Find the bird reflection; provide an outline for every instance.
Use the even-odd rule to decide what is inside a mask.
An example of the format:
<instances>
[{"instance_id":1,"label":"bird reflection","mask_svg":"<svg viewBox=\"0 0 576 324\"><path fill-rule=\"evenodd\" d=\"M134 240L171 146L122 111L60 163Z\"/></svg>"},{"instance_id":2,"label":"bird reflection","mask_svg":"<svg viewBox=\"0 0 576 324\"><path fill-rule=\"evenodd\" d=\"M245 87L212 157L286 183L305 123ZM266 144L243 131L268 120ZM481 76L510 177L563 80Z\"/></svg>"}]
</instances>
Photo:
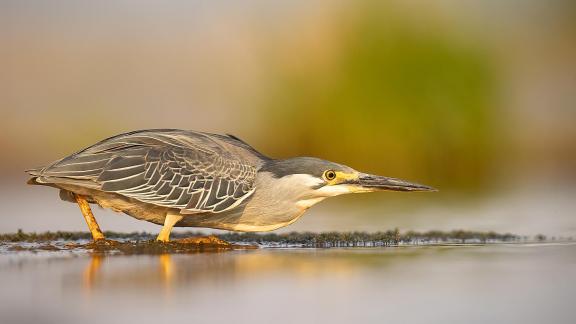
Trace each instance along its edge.
<instances>
[{"instance_id":1,"label":"bird reflection","mask_svg":"<svg viewBox=\"0 0 576 324\"><path fill-rule=\"evenodd\" d=\"M163 284L164 290L167 295L171 294L170 293L170 289L171 285L174 281L175 272L174 263L170 254L162 254L158 256L158 258L160 267L159 268L160 277Z\"/></svg>"},{"instance_id":2,"label":"bird reflection","mask_svg":"<svg viewBox=\"0 0 576 324\"><path fill-rule=\"evenodd\" d=\"M211 271L225 268L232 260L227 261L214 255L225 252L205 253L206 257L200 254L196 255L172 255L167 253L157 255L113 256L102 254L92 254L89 261L85 267L82 275L83 289L89 293L99 289L130 289L134 290L150 288L164 291L167 297L176 283L180 284L195 281L206 281L205 276L213 276ZM178 258L178 263L173 260Z\"/></svg>"},{"instance_id":3,"label":"bird reflection","mask_svg":"<svg viewBox=\"0 0 576 324\"><path fill-rule=\"evenodd\" d=\"M99 254L95 254L91 256L90 261L86 267L83 274L83 285L85 290L88 291L92 290L94 283L99 272L101 267L103 256Z\"/></svg>"},{"instance_id":4,"label":"bird reflection","mask_svg":"<svg viewBox=\"0 0 576 324\"><path fill-rule=\"evenodd\" d=\"M116 257L99 254L93 254L83 273L83 289L89 293L98 288L103 287L110 288L109 285L117 286L122 284L132 286L133 283L156 286L160 285L168 295L171 287L175 280L176 270L171 254L164 254L152 256L152 261L158 265L150 268L150 264L146 264L144 268L135 275L131 271L127 271L126 267L121 267L124 269L113 269L113 271L105 272L102 270L104 258L109 258L113 260ZM128 267L133 271L132 267Z\"/></svg>"},{"instance_id":5,"label":"bird reflection","mask_svg":"<svg viewBox=\"0 0 576 324\"><path fill-rule=\"evenodd\" d=\"M83 288L90 293L96 290L112 290L135 291L144 290L163 291L165 296L169 296L175 291L190 286L218 287L227 282L248 279L257 279L270 276L282 276L295 279L317 277L327 275L338 276L345 280L362 268L373 265L380 266L390 258L380 258L376 265L375 260L368 252L355 257L336 252L309 252L295 251L248 250L210 253L186 254L170 254L123 256L114 256L98 254L92 255L83 272Z\"/></svg>"}]
</instances>

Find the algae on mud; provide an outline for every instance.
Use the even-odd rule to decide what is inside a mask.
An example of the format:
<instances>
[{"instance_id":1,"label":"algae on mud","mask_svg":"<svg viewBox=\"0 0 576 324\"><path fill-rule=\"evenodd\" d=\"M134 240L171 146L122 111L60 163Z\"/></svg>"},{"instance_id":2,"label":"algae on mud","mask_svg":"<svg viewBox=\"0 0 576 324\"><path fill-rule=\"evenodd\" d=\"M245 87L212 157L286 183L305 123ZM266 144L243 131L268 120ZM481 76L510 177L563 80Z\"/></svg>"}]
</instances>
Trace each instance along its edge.
<instances>
[{"instance_id":1,"label":"algae on mud","mask_svg":"<svg viewBox=\"0 0 576 324\"><path fill-rule=\"evenodd\" d=\"M90 232L60 232L26 233L20 230L16 233L6 234L0 234L0 245L5 245L0 251L11 252L26 251L30 252L51 251L83 251L96 253L143 254L189 253L214 252L231 250L280 247L328 248L337 247L376 247L456 244L465 245L500 243L523 243L536 241L541 242L545 240L545 236L539 234L533 238L520 236L508 233L502 234L491 232L453 231L449 232L433 231L423 233L411 232L400 233L397 229L392 231L370 233L360 232L326 232L322 233L296 232L278 234L274 233L261 234L253 233L231 233L209 236L199 240L204 234L196 232L175 233L173 242L158 242L154 240L154 234L144 233L128 233L106 232L107 240L94 242L90 241Z\"/></svg>"}]
</instances>

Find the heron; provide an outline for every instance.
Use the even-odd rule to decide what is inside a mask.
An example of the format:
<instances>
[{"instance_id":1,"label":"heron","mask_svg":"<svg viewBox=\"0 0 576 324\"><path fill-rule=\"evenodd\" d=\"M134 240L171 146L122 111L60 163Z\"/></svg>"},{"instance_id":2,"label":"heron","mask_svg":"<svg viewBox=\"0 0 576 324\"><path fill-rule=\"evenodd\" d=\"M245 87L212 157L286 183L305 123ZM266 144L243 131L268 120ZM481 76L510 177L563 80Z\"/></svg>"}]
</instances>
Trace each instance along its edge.
<instances>
[{"instance_id":1,"label":"heron","mask_svg":"<svg viewBox=\"0 0 576 324\"><path fill-rule=\"evenodd\" d=\"M43 167L29 170L29 184L50 186L60 190L60 199L78 204L94 240L99 241L105 238L90 208L90 203L162 226L156 240L168 243L173 227L197 227L246 232L271 231L291 224L301 217L309 208L327 198L344 194L380 191L436 191L431 187L394 178L363 173L345 165L312 157L298 157L283 159L275 159L267 157L234 135L222 135L188 130L168 129L147 129L120 134L106 139Z\"/></svg>"}]
</instances>

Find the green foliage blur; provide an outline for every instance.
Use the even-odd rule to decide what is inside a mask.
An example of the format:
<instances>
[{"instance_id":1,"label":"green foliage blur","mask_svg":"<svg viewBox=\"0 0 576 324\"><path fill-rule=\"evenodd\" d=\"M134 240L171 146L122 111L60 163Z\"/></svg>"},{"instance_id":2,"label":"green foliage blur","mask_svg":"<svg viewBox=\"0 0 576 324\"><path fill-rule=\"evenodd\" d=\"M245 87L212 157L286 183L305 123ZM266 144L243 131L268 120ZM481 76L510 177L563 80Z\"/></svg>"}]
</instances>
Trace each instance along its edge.
<instances>
[{"instance_id":1,"label":"green foliage blur","mask_svg":"<svg viewBox=\"0 0 576 324\"><path fill-rule=\"evenodd\" d=\"M272 94L264 104L268 117L269 131L280 134L283 140L274 153L289 155L297 154L314 155L348 164L360 170L415 179L447 188L472 189L481 187L488 177L496 150L493 103L495 88L491 61L481 48L465 44L449 31L435 25L423 30L412 25L405 19L399 19L384 5L368 1L364 6L354 7L355 12L339 18L340 45L330 68L307 64L304 73L275 64L275 75Z\"/></svg>"}]
</instances>

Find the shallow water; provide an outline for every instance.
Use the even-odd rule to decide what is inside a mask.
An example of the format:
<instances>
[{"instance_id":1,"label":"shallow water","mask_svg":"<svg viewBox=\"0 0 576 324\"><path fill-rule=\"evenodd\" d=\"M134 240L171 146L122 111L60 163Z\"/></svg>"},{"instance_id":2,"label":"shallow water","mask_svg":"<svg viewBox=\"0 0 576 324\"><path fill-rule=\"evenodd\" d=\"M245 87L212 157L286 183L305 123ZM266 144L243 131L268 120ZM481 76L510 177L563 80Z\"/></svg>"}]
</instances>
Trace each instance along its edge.
<instances>
[{"instance_id":1,"label":"shallow water","mask_svg":"<svg viewBox=\"0 0 576 324\"><path fill-rule=\"evenodd\" d=\"M574 304L576 293L576 244L504 244L500 245L471 246L323 249L266 249L193 254L114 256L93 255L75 252L3 252L0 256L0 323L167 323L172 320L203 323L367 323L573 323L576 313Z\"/></svg>"}]
</instances>

